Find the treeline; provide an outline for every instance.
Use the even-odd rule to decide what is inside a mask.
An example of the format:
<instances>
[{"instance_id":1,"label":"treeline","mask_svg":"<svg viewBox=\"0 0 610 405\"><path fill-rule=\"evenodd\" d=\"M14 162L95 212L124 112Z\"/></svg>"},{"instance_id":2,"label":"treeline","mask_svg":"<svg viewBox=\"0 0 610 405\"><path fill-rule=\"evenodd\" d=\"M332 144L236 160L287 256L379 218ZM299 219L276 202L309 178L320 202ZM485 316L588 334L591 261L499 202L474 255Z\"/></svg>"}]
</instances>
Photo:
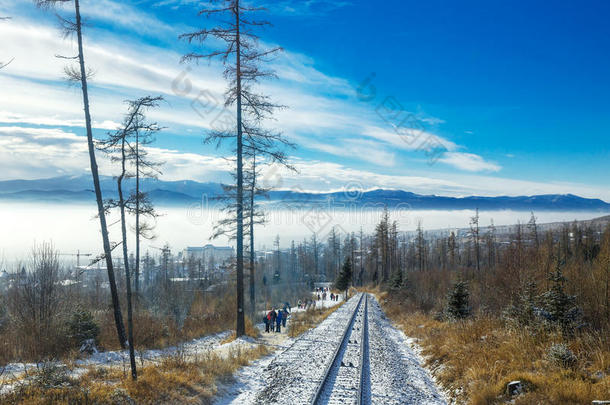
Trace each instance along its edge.
<instances>
[{"instance_id":1,"label":"treeline","mask_svg":"<svg viewBox=\"0 0 610 405\"><path fill-rule=\"evenodd\" d=\"M572 317L580 319L574 327L588 327L603 329L610 327L610 228L595 227L574 222L552 231L540 232L534 214L528 224L516 224L511 235L498 237L493 226L487 227L484 234L480 232L478 212L471 220L470 232L458 237L455 232L447 232L445 236L428 236L420 223L413 238L397 232L397 226L386 214L376 228L375 234L363 240L362 277L354 279L356 284L374 283L398 291L407 296L412 309L443 312L451 298L450 293L454 288L468 288L468 304L472 310L501 315L515 315L515 311L523 311L525 304L541 318L554 318L552 306L564 306L559 311L570 312ZM549 305L553 299L561 302Z\"/></svg>"},{"instance_id":2,"label":"treeline","mask_svg":"<svg viewBox=\"0 0 610 405\"><path fill-rule=\"evenodd\" d=\"M71 358L81 351L122 349L117 340L111 296L105 269L93 266L87 268L68 266L60 260L59 253L50 242L34 246L30 255L17 265L0 284L0 372L5 364L13 362L38 362L46 360ZM142 350L177 345L194 338L234 328L237 319L234 309L236 302L235 259L220 263L211 258L206 262L189 257L182 261L166 244L155 256L146 251L141 260L141 274L130 282L139 288L133 291L133 339L137 343L136 350ZM309 286L296 280L266 281L262 272L255 280L257 309L261 310L271 305L280 305L287 301L295 302L305 296ZM122 260L114 260L117 294L126 296L127 284ZM130 267L135 268L135 255L131 254L128 260ZM255 320L252 308L248 308L248 318ZM127 303L123 301L121 310L126 311ZM261 258L260 264L264 269L265 263Z\"/></svg>"},{"instance_id":3,"label":"treeline","mask_svg":"<svg viewBox=\"0 0 610 405\"><path fill-rule=\"evenodd\" d=\"M609 297L610 285L610 228L583 224L576 222L542 233L534 215L527 224L515 224L511 234L498 235L494 226L480 227L478 211L473 217L467 234L449 230L443 234L426 232L420 222L415 233L400 232L397 222L392 220L386 209L372 234L362 232L342 234L333 227L322 241L317 234L298 242L292 241L289 248L279 249L279 242L256 264L268 281L297 280L312 284L316 281L334 281L348 257L353 268L352 283L356 286L375 285L408 294L412 308L427 311L443 311L447 296L457 282L464 282L469 292L469 304L472 310L501 314L528 294L532 297L532 305L536 306L535 299L558 286L582 313L583 325L598 328L609 327L610 309Z\"/></svg>"},{"instance_id":4,"label":"treeline","mask_svg":"<svg viewBox=\"0 0 610 405\"><path fill-rule=\"evenodd\" d=\"M62 266L57 252L49 242L34 247L30 258L22 263L20 271L12 274L10 280L5 280L0 296L0 365L12 362L26 362L69 357L78 351L85 343L100 350L119 350L107 278L102 270L91 269L92 275L74 274L74 269ZM230 282L222 283L213 278L206 281L186 279L182 282L171 282L172 278L179 275L179 266L169 259L165 268L163 256L156 261L149 255L144 255L144 273L139 292L133 295L133 310L134 338L138 343L137 350L162 347L178 343L207 334L232 329L236 319L233 309L235 302L235 284ZM122 295L126 293L127 285L126 278L119 271L117 279L117 292ZM122 270L122 263L116 260L116 270ZM213 291L205 291L213 284Z\"/></svg>"}]
</instances>

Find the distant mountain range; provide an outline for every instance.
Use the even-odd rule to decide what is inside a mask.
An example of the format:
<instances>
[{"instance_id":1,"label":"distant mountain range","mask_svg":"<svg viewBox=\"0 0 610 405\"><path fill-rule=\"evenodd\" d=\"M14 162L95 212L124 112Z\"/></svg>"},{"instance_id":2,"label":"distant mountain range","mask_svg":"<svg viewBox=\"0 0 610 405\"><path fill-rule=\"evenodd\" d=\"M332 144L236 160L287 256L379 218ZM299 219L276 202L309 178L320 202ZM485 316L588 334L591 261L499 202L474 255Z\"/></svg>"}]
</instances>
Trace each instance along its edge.
<instances>
[{"instance_id":1,"label":"distant mountain range","mask_svg":"<svg viewBox=\"0 0 610 405\"><path fill-rule=\"evenodd\" d=\"M286 206L306 208L311 205L332 204L337 208L342 206L393 207L402 206L412 209L453 210L452 209L510 210L554 211L587 211L610 212L610 204L598 199L585 198L570 194L560 194L511 197L507 196L487 197L474 196L466 197L451 197L431 195L420 195L408 191L377 189L363 192L345 192L311 193L292 191L271 191L264 203L275 208ZM63 176L48 179L0 181L0 201L59 203L74 203L93 202L94 196L91 179L87 176ZM222 185L218 183L202 183L188 180L180 181L169 181L142 179L142 191L147 191L156 204L169 206L199 203L206 198L210 200L222 194ZM116 197L116 181L110 177L101 177L102 190L105 198ZM125 188L133 188L135 182L131 178Z\"/></svg>"}]
</instances>

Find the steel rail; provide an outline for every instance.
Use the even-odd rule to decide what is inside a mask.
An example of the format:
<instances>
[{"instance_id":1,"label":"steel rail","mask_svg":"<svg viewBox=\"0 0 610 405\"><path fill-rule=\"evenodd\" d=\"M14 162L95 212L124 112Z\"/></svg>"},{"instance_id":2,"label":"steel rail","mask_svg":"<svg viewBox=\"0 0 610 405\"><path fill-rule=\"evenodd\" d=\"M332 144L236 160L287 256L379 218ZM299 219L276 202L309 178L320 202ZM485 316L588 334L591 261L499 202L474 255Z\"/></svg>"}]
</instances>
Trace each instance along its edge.
<instances>
[{"instance_id":1,"label":"steel rail","mask_svg":"<svg viewBox=\"0 0 610 405\"><path fill-rule=\"evenodd\" d=\"M350 330L353 326L356 316L359 310L365 294L362 294L356 307L350 319L345 328L341 339L335 350L333 355L332 360L327 366L324 372L322 380L318 386L314 395L310 403L312 405L317 405L321 395L326 384L331 371L337 362L341 349L344 345L348 334Z\"/></svg>"}]
</instances>

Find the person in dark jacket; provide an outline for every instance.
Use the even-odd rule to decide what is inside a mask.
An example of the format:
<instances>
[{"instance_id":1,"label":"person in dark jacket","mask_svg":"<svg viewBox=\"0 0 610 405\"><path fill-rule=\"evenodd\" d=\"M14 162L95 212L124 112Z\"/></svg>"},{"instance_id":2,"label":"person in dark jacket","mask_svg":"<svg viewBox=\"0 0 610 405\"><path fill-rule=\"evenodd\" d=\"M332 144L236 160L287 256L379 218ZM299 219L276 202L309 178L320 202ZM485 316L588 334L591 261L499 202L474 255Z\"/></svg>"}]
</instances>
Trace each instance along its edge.
<instances>
[{"instance_id":1,"label":"person in dark jacket","mask_svg":"<svg viewBox=\"0 0 610 405\"><path fill-rule=\"evenodd\" d=\"M265 325L265 332L268 333L270 332L269 328L270 324L270 313L264 314L263 321Z\"/></svg>"},{"instance_id":2,"label":"person in dark jacket","mask_svg":"<svg viewBox=\"0 0 610 405\"><path fill-rule=\"evenodd\" d=\"M276 332L281 332L282 314L283 311L282 310L278 310L277 314L276 323Z\"/></svg>"},{"instance_id":3,"label":"person in dark jacket","mask_svg":"<svg viewBox=\"0 0 610 405\"><path fill-rule=\"evenodd\" d=\"M282 312L282 325L285 329L286 326L286 322L288 317L288 310L285 308Z\"/></svg>"}]
</instances>

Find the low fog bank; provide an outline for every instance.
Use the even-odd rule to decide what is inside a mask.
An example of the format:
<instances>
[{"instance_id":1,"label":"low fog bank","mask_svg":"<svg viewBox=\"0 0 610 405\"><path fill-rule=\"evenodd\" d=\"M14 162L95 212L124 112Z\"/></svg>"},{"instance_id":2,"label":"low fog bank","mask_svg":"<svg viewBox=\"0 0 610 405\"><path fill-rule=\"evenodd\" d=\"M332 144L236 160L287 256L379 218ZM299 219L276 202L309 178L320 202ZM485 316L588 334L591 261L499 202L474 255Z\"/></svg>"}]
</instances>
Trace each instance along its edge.
<instances>
[{"instance_id":1,"label":"low fog bank","mask_svg":"<svg viewBox=\"0 0 610 405\"><path fill-rule=\"evenodd\" d=\"M5 268L27 257L35 242L51 241L61 253L92 253L96 255L102 251L101 240L95 206L22 203L0 203L0 221L3 231L0 235L0 256L4 262L1 267ZM372 231L383 213L380 209L333 209L314 207L295 210L274 210L267 213L268 225L258 228L256 249L271 249L276 235L280 236L280 247L289 247L291 240L299 241L310 237L314 231L321 241L334 225L340 232L359 232L361 227L365 233ZM156 219L156 240L143 242L144 252L152 246L161 247L167 242L175 253L185 247L212 243L218 245L233 245L226 239L210 240L214 224L223 214L217 210L199 208L194 206L176 207L161 207L157 209L163 215ZM398 222L400 232L415 230L420 220L425 230L468 227L470 219L474 214L474 210L390 210L390 218ZM488 226L493 219L494 225L508 225L528 222L532 212L505 210L480 212L480 226ZM543 211L535 213L538 223L585 220L603 216L601 212L564 212ZM107 221L111 226L111 239L117 241L121 238L117 215L111 215ZM65 255L65 260L75 262L74 258ZM86 258L81 258L81 264L86 264Z\"/></svg>"}]
</instances>

